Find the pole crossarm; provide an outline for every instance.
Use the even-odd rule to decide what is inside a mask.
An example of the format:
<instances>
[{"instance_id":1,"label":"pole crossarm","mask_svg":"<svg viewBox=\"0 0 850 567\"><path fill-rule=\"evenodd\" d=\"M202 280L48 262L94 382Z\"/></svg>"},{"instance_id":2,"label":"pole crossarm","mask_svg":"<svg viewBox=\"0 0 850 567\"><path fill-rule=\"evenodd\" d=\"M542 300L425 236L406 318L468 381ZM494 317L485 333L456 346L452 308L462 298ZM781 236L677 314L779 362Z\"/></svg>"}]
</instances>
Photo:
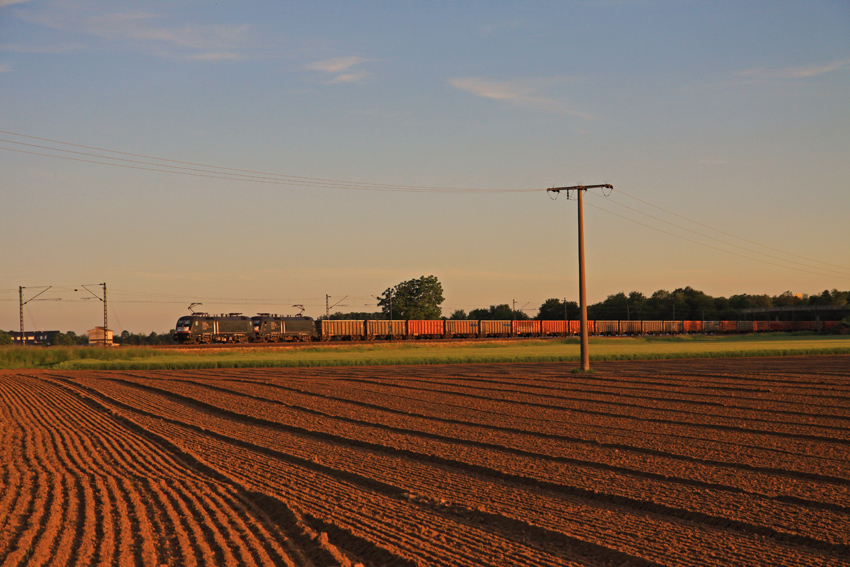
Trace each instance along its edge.
<instances>
[{"instance_id":1,"label":"pole crossarm","mask_svg":"<svg viewBox=\"0 0 850 567\"><path fill-rule=\"evenodd\" d=\"M613 186L610 184L598 184L594 185L581 185L566 187L556 187L550 188L545 191L550 192L560 193L560 191L583 190L598 188L607 188L613 190Z\"/></svg>"}]
</instances>

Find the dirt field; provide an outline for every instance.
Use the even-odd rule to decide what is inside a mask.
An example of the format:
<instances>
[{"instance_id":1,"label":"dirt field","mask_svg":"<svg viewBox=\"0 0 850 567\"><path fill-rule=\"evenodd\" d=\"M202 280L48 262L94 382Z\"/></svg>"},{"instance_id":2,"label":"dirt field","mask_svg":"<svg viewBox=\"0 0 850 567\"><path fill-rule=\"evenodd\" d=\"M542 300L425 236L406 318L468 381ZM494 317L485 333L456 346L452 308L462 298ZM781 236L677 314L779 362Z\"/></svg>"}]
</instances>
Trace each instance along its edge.
<instances>
[{"instance_id":1,"label":"dirt field","mask_svg":"<svg viewBox=\"0 0 850 567\"><path fill-rule=\"evenodd\" d=\"M41 565L264 565L566 565L621 566L748 565L793 566L850 565L850 356L598 363L594 375L571 375L572 365L552 364L177 371L0 371L0 565Z\"/></svg>"}]
</instances>

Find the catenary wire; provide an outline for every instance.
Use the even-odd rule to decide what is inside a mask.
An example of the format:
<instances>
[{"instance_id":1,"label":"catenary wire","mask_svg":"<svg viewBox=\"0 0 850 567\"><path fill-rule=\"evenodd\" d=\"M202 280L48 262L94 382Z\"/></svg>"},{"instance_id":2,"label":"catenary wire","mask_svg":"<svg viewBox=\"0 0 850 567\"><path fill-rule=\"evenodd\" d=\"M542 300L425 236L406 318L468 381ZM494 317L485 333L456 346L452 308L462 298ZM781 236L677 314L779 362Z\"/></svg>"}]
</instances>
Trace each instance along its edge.
<instances>
[{"instance_id":1,"label":"catenary wire","mask_svg":"<svg viewBox=\"0 0 850 567\"><path fill-rule=\"evenodd\" d=\"M828 274L781 264L723 249L719 247L694 240L641 222L619 214L599 206L588 203L588 206L595 208L612 215L667 235L699 245L717 250L725 253L787 269L791 269L821 276L827 276L834 277L834 274Z\"/></svg>"}]
</instances>

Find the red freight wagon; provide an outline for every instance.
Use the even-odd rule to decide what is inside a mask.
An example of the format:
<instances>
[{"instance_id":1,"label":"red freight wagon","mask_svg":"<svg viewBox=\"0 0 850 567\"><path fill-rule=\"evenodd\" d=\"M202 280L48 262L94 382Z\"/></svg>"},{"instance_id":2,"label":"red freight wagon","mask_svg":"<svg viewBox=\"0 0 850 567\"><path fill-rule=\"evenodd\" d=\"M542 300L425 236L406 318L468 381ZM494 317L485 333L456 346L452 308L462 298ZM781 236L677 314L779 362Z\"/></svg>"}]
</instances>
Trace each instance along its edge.
<instances>
[{"instance_id":1,"label":"red freight wagon","mask_svg":"<svg viewBox=\"0 0 850 567\"><path fill-rule=\"evenodd\" d=\"M720 332L728 333L731 332L736 332L738 328L736 321L720 321Z\"/></svg>"},{"instance_id":2,"label":"red freight wagon","mask_svg":"<svg viewBox=\"0 0 850 567\"><path fill-rule=\"evenodd\" d=\"M703 321L683 321L682 323L683 333L699 333L703 332Z\"/></svg>"},{"instance_id":3,"label":"red freight wagon","mask_svg":"<svg viewBox=\"0 0 850 567\"><path fill-rule=\"evenodd\" d=\"M576 320L574 321L570 321L570 327L571 335L580 335L581 331L581 320ZM594 334L595 324L594 326L594 321L590 320L587 323L588 334L590 335Z\"/></svg>"},{"instance_id":4,"label":"red freight wagon","mask_svg":"<svg viewBox=\"0 0 850 567\"><path fill-rule=\"evenodd\" d=\"M408 320L407 336L413 338L440 338L444 336L446 332L445 327L445 322L442 320Z\"/></svg>"},{"instance_id":5,"label":"red freight wagon","mask_svg":"<svg viewBox=\"0 0 850 567\"><path fill-rule=\"evenodd\" d=\"M512 332L514 336L541 336L541 322L537 320L514 320L512 323Z\"/></svg>"},{"instance_id":6,"label":"red freight wagon","mask_svg":"<svg viewBox=\"0 0 850 567\"><path fill-rule=\"evenodd\" d=\"M568 321L564 320L545 320L540 322L542 335L547 336L567 336L569 333Z\"/></svg>"},{"instance_id":7,"label":"red freight wagon","mask_svg":"<svg viewBox=\"0 0 850 567\"><path fill-rule=\"evenodd\" d=\"M461 337L468 338L477 337L479 334L479 322L476 320L445 320L445 333L447 337Z\"/></svg>"}]
</instances>

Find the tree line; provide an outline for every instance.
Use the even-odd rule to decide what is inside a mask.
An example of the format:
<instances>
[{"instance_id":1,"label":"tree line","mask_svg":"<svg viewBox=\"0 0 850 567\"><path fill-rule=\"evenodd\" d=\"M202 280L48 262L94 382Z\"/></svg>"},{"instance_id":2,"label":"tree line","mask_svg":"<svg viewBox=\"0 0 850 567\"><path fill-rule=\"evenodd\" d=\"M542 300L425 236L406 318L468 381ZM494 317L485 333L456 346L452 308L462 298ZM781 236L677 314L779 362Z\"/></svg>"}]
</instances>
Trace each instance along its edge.
<instances>
[{"instance_id":1,"label":"tree line","mask_svg":"<svg viewBox=\"0 0 850 567\"><path fill-rule=\"evenodd\" d=\"M740 294L727 297L713 297L689 286L671 291L661 289L648 296L638 291L616 293L608 296L605 300L588 306L588 318L599 320L716 320L767 319L768 315L744 315L743 309L776 307L841 306L850 305L850 291L826 290L817 295L797 294L787 291L777 296ZM488 308L477 308L467 312L459 308L444 318L440 305L444 301L442 285L435 276L422 276L387 289L379 298L380 312L339 312L329 315L329 319L420 319L523 320L532 318L526 311L513 309L509 304L492 305ZM533 318L542 320L577 320L580 316L578 302L551 297L542 303ZM841 314L823 315L824 319L841 319ZM791 313L779 316L791 318Z\"/></svg>"}]
</instances>

